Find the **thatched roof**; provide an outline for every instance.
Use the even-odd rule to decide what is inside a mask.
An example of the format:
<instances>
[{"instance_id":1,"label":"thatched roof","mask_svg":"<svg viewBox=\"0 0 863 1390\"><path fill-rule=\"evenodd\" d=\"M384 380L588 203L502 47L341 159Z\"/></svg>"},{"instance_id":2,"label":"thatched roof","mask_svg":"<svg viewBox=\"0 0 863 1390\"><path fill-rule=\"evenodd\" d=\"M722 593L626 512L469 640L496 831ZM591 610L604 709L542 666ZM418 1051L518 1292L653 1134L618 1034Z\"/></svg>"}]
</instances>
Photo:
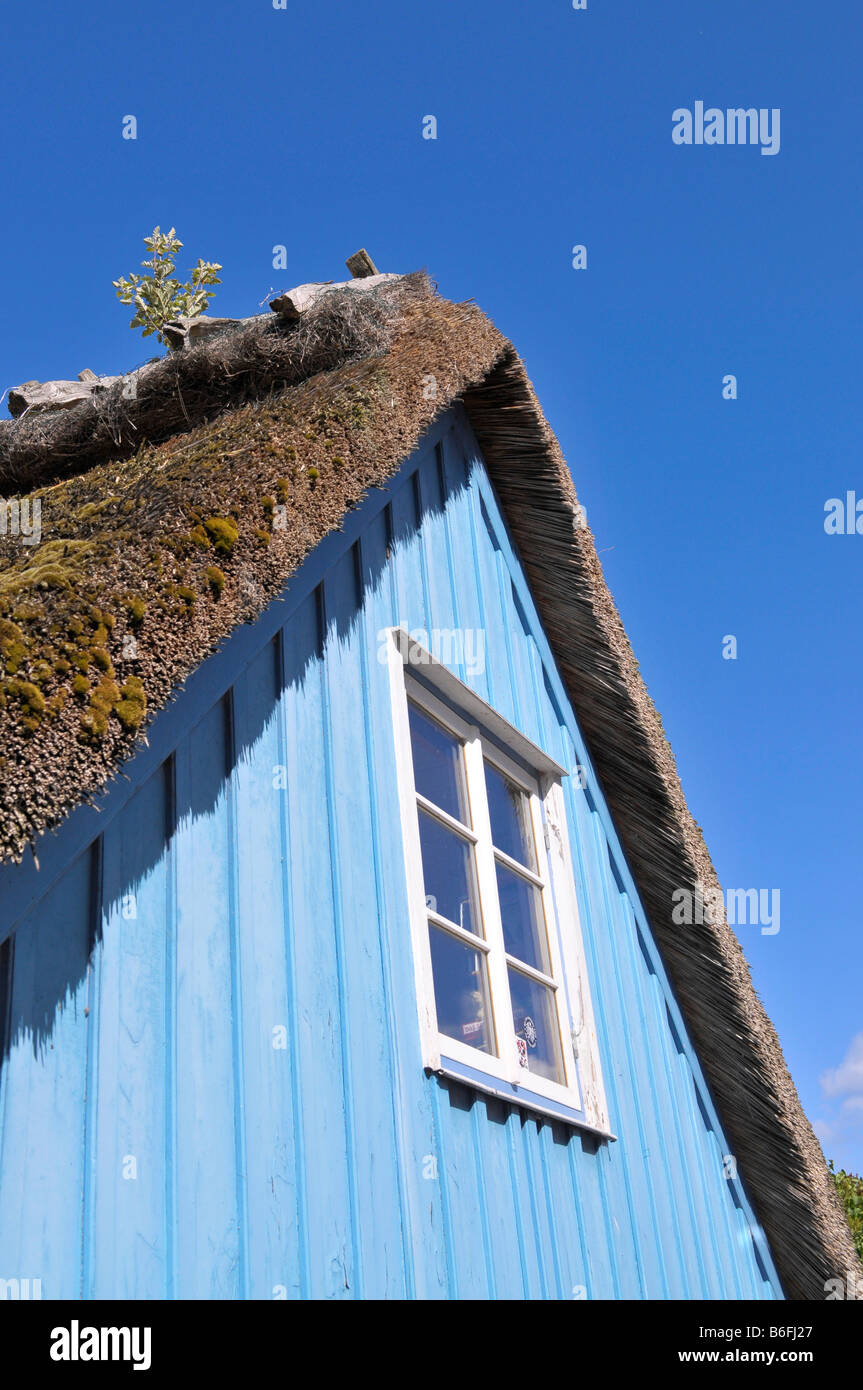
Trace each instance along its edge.
<instances>
[{"instance_id":1,"label":"thatched roof","mask_svg":"<svg viewBox=\"0 0 863 1390\"><path fill-rule=\"evenodd\" d=\"M83 799L94 796L133 750L147 721L223 637L262 610L320 541L369 490L390 480L436 416L461 399L478 437L725 1130L789 1297L823 1299L825 1281L860 1267L819 1146L801 1107L772 1027L757 996L739 943L726 923L672 926L672 892L718 889L710 857L685 802L674 760L606 585L590 532L580 524L573 482L515 350L474 305L444 302L417 274L378 289L366 300L334 289L297 326L259 319L154 366L131 404L114 385L112 397L72 406L55 426L23 417L0 430L0 495L9 498L27 479L42 506L42 545L25 550L18 541L0 537L0 647L6 674L0 682L0 858L14 859ZM422 385L434 377L435 398Z\"/></svg>"}]
</instances>

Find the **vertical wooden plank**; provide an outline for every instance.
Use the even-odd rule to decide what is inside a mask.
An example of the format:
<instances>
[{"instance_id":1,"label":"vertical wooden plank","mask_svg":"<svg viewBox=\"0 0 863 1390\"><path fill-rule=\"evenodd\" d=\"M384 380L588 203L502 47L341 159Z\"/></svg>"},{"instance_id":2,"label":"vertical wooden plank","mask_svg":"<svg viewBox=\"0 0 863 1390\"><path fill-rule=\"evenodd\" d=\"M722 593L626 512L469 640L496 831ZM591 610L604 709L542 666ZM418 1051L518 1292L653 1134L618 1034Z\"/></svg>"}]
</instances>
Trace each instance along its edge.
<instances>
[{"instance_id":1,"label":"vertical wooden plank","mask_svg":"<svg viewBox=\"0 0 863 1390\"><path fill-rule=\"evenodd\" d=\"M91 1019L97 1034L95 1129L93 1141L94 1201L86 1238L90 1246L90 1280L86 1295L98 1298L165 1298L167 1286L165 1155L167 1147L166 1120L167 1027L164 964L166 949L166 830L165 778L161 769L132 799L104 832L102 862L102 933L98 1000Z\"/></svg>"},{"instance_id":2,"label":"vertical wooden plank","mask_svg":"<svg viewBox=\"0 0 863 1390\"><path fill-rule=\"evenodd\" d=\"M488 1248L483 1236L486 1219L483 1207L487 1200L496 1200L499 1195L486 1193L479 1180L471 1114L474 1106L481 1104L475 1092L455 1082L432 1079L429 1084L437 1088L439 1093L438 1108L441 1152L446 1168L452 1247L452 1263L457 1272L457 1295L460 1300L486 1299L490 1297L490 1280L488 1264Z\"/></svg>"},{"instance_id":3,"label":"vertical wooden plank","mask_svg":"<svg viewBox=\"0 0 863 1390\"><path fill-rule=\"evenodd\" d=\"M364 701L359 697L365 673L359 650L359 553L352 550L330 569L324 585L326 624L324 652L326 678L327 738L330 751L330 829L334 892L337 901L338 957L343 1024L345 1077L350 1104L345 1106L352 1133L351 1165L356 1213L357 1297L380 1299L405 1296L405 1268L395 1134L391 1098L393 1083L386 994L381 963L379 905L374 863Z\"/></svg>"},{"instance_id":4,"label":"vertical wooden plank","mask_svg":"<svg viewBox=\"0 0 863 1390\"><path fill-rule=\"evenodd\" d=\"M746 1240L741 1245L737 1220L738 1209L734 1201L731 1176L726 1173L717 1135L712 1128L703 1131L708 1152L706 1167L715 1187L719 1205L720 1235L720 1250L725 1271L725 1283L729 1298L761 1297L761 1279L757 1272L750 1231L746 1224ZM741 1255L747 1259L745 1268L741 1269Z\"/></svg>"},{"instance_id":5,"label":"vertical wooden plank","mask_svg":"<svg viewBox=\"0 0 863 1390\"><path fill-rule=\"evenodd\" d=\"M591 1280L589 1275L582 1204L578 1199L578 1192L572 1181L573 1170L570 1149L582 1150L578 1133L566 1126L548 1123L543 1125L540 1136L550 1215L554 1231L561 1299L568 1300L575 1298L578 1290L590 1291Z\"/></svg>"},{"instance_id":6,"label":"vertical wooden plank","mask_svg":"<svg viewBox=\"0 0 863 1390\"><path fill-rule=\"evenodd\" d=\"M604 870L608 904L611 911L608 938L619 989L622 1016L626 1019L625 1043L630 1087L641 1140L640 1161L650 1198L655 1230L655 1240L660 1252L665 1297L689 1297L679 1226L678 1205L670 1184L668 1160L668 1139L662 1123L668 1119L663 1112L645 1020L639 973L641 956L636 944L629 906L625 896L620 891L608 858L608 847L603 835L599 851L605 850Z\"/></svg>"},{"instance_id":7,"label":"vertical wooden plank","mask_svg":"<svg viewBox=\"0 0 863 1390\"><path fill-rule=\"evenodd\" d=\"M485 611L485 597L482 590L477 559L478 538L474 525L474 509L471 497L471 466L458 435L450 429L442 442L440 480L445 500L444 529L450 594L449 603L456 625L471 632L476 651L482 641L483 660L479 667L466 682L489 703L494 703L494 686L491 665L494 654L490 652Z\"/></svg>"},{"instance_id":8,"label":"vertical wooden plank","mask_svg":"<svg viewBox=\"0 0 863 1390\"><path fill-rule=\"evenodd\" d=\"M524 1223L520 1206L520 1194L510 1149L509 1132L513 1117L518 1124L518 1117L513 1115L513 1107L500 1101L480 1096L472 1112L478 1167L486 1196L483 1205L491 1289L495 1299L524 1299L528 1285L525 1278Z\"/></svg>"},{"instance_id":9,"label":"vertical wooden plank","mask_svg":"<svg viewBox=\"0 0 863 1390\"><path fill-rule=\"evenodd\" d=\"M449 1273L452 1250L446 1198L446 1165L440 1144L433 1098L437 1086L423 1074L415 985L408 922L404 851L398 805L393 723L387 667L377 659L381 633L396 623L399 612L394 599L394 555L388 555L389 537L386 517L382 514L371 521L362 538L363 645L367 655L364 716L368 733L368 760L373 772L370 788L374 858L378 883L378 921L393 1076L393 1108L401 1186L404 1193L406 1290L421 1299L442 1298L454 1292ZM407 606L407 571L404 566L403 589Z\"/></svg>"},{"instance_id":10,"label":"vertical wooden plank","mask_svg":"<svg viewBox=\"0 0 863 1390\"><path fill-rule=\"evenodd\" d=\"M693 1097L688 1084L685 1062L669 1026L667 1006L661 984L654 974L652 978L653 1010L657 1026L657 1035L665 1060L677 1116L682 1160L692 1201L692 1220L691 1233L700 1269L701 1296L705 1298L719 1298L722 1284L711 1232L711 1215L699 1177L697 1150L693 1125Z\"/></svg>"},{"instance_id":11,"label":"vertical wooden plank","mask_svg":"<svg viewBox=\"0 0 863 1390\"><path fill-rule=\"evenodd\" d=\"M482 597L482 615L485 634L486 661L489 668L486 687L494 693L490 700L497 712L513 723L516 715L512 688L508 679L507 638L504 622L497 553L489 527L487 514L477 482L478 461L474 461L470 493L472 530L478 586Z\"/></svg>"},{"instance_id":12,"label":"vertical wooden plank","mask_svg":"<svg viewBox=\"0 0 863 1390\"><path fill-rule=\"evenodd\" d=\"M669 1169L681 1214L679 1223L682 1254L686 1263L688 1296L692 1298L705 1298L709 1291L702 1250L706 1232L700 1232L693 1187L693 1178L686 1161L679 1103L668 1055L660 1029L666 1032L665 1019L660 1013L661 987L654 972L649 971L644 985L644 1012L649 1051L657 1076L657 1085L662 1087L664 1098L664 1111L667 1115L666 1140Z\"/></svg>"},{"instance_id":13,"label":"vertical wooden plank","mask_svg":"<svg viewBox=\"0 0 863 1390\"><path fill-rule=\"evenodd\" d=\"M30 916L23 920L14 935L7 1054L3 1067L4 1118L0 1159L0 1249L2 1260L1 1278L40 1280L43 1299L78 1299L81 1294L82 1230L82 1196L84 1188L85 1091L87 1061L89 960L91 948L91 851L81 855Z\"/></svg>"},{"instance_id":14,"label":"vertical wooden plank","mask_svg":"<svg viewBox=\"0 0 863 1390\"><path fill-rule=\"evenodd\" d=\"M607 1146L589 1136L576 1132L567 1148L574 1204L578 1213L582 1247L583 1279L574 1281L572 1298L613 1299L620 1297L615 1260L609 1245L609 1225L608 1206L602 1178L602 1169L608 1158ZM580 1282L582 1289L575 1289Z\"/></svg>"},{"instance_id":15,"label":"vertical wooden plank","mask_svg":"<svg viewBox=\"0 0 863 1390\"><path fill-rule=\"evenodd\" d=\"M315 1298L351 1298L355 1285L348 1141L344 1103L342 1020L339 1011L339 980L335 935L326 757L319 594L315 590L295 613L285 640L285 689L283 699L291 855L289 872L295 980L295 1008L298 1016L297 1067L306 1100L303 1110L302 1161L305 1178L305 1218L309 1235L308 1296Z\"/></svg>"},{"instance_id":16,"label":"vertical wooden plank","mask_svg":"<svg viewBox=\"0 0 863 1390\"><path fill-rule=\"evenodd\" d=\"M228 733L224 703L220 702L199 722L176 751L178 826L176 836L177 884L177 1246L178 1294L185 1298L236 1298L242 1296L240 1216L237 1205L236 1133L231 942L231 858L233 851L228 810L226 753Z\"/></svg>"},{"instance_id":17,"label":"vertical wooden plank","mask_svg":"<svg viewBox=\"0 0 863 1390\"><path fill-rule=\"evenodd\" d=\"M724 1174L716 1135L696 1099L693 1115L693 1125L697 1138L701 1164L705 1182L705 1196L724 1297L760 1297L760 1281L757 1277L751 1238L740 1244L736 1238L735 1206L730 1182ZM695 1080L692 1076L692 1094L695 1095Z\"/></svg>"},{"instance_id":18,"label":"vertical wooden plank","mask_svg":"<svg viewBox=\"0 0 863 1390\"><path fill-rule=\"evenodd\" d=\"M241 675L234 688L234 731L237 759L234 775L236 815L240 974L243 984L243 1069L246 1080L244 1104L249 1261L249 1298L299 1297L301 1283L293 1097L296 1063L288 988L289 967L286 954L286 911L282 862L282 804L287 796L287 773L279 729L281 678L278 645L270 642Z\"/></svg>"},{"instance_id":19,"label":"vertical wooden plank","mask_svg":"<svg viewBox=\"0 0 863 1390\"><path fill-rule=\"evenodd\" d=\"M596 983L594 1003L603 1073L612 1125L619 1136L615 1144L601 1151L600 1177L604 1192L609 1254L615 1263L615 1275L622 1298L657 1296L659 1281L651 1278L650 1271L656 1268L653 1258L645 1269L648 1253L644 1245L651 1238L643 1222L643 1213L635 1210L636 1198L629 1172L628 1148L633 1139L630 1108L626 1103L627 1071L620 1053L622 1024L614 1000L613 977L608 962L606 934L608 921L598 869L593 819L582 792L569 782L565 790L573 832L571 841L576 853L576 888L590 976Z\"/></svg>"}]
</instances>

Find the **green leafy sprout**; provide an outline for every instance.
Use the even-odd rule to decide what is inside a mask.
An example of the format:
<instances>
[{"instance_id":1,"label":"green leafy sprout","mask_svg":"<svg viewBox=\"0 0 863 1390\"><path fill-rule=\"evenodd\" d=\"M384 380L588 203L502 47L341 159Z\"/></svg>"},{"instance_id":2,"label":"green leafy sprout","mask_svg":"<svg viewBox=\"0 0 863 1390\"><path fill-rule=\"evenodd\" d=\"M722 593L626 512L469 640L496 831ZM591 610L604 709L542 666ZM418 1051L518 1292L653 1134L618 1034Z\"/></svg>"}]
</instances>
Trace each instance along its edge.
<instances>
[{"instance_id":1,"label":"green leafy sprout","mask_svg":"<svg viewBox=\"0 0 863 1390\"><path fill-rule=\"evenodd\" d=\"M142 262L142 267L151 273L143 276L133 273L112 282L122 303L135 306L136 312L130 323L131 328L141 327L144 338L156 333L160 343L166 341L162 331L165 325L180 316L194 317L206 312L213 294L205 287L221 283L217 273L223 266L199 259L188 280L182 285L174 276L176 254L183 245L173 227L165 234L157 225L151 236L143 238L151 258Z\"/></svg>"},{"instance_id":2,"label":"green leafy sprout","mask_svg":"<svg viewBox=\"0 0 863 1390\"><path fill-rule=\"evenodd\" d=\"M863 1262L863 1177L851 1174L842 1169L835 1170L832 1159L828 1164L855 1242L859 1257Z\"/></svg>"}]
</instances>

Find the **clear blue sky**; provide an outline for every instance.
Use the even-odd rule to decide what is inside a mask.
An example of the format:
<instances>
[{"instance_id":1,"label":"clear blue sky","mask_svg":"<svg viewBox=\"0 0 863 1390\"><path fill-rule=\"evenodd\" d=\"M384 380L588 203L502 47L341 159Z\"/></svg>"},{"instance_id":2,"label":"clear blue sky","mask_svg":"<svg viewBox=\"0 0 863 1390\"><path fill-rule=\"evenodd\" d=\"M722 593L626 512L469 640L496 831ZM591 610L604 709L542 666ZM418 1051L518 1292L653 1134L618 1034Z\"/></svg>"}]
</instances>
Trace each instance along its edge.
<instances>
[{"instance_id":1,"label":"clear blue sky","mask_svg":"<svg viewBox=\"0 0 863 1390\"><path fill-rule=\"evenodd\" d=\"M863 1171L863 865L861 861L863 536L826 536L824 501L863 488L861 379L861 10L850 2L590 0L582 13L565 0L451 0L439 4L288 2L280 11L268 0L48 6L11 4L4 10L2 289L1 385L126 369L150 355L109 284L138 264L145 232L175 224L189 254L225 265L213 312L245 316L275 287L342 276L344 257L363 244L386 271L427 266L448 298L474 297L520 349L568 459L628 632L678 758L685 789L725 886L781 889L781 932L739 929L758 989L776 1026L805 1106L836 1162ZM674 145L671 111L695 104L781 108L781 152L768 158L755 147ZM587 244L588 269L571 269L572 244ZM722 400L724 374L738 376L739 399ZM273 245L287 246L288 271L272 270ZM724 635L738 637L738 660L721 659ZM438 140L421 139L422 117L437 117ZM120 138L127 114L138 118L138 140Z\"/></svg>"}]
</instances>

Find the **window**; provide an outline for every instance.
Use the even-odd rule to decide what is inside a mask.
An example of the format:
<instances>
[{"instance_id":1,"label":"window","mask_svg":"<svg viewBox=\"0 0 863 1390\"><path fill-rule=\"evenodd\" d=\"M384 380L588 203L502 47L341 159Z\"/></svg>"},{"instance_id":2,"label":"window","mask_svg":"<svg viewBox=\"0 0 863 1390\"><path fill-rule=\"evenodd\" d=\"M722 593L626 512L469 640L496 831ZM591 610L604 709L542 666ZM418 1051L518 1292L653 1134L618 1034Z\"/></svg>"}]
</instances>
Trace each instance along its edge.
<instances>
[{"instance_id":1,"label":"window","mask_svg":"<svg viewBox=\"0 0 863 1390\"><path fill-rule=\"evenodd\" d=\"M420 1023L425 1066L565 1120L608 1133L581 942L561 788L566 771L525 738L400 629L391 630L390 664Z\"/></svg>"}]
</instances>

